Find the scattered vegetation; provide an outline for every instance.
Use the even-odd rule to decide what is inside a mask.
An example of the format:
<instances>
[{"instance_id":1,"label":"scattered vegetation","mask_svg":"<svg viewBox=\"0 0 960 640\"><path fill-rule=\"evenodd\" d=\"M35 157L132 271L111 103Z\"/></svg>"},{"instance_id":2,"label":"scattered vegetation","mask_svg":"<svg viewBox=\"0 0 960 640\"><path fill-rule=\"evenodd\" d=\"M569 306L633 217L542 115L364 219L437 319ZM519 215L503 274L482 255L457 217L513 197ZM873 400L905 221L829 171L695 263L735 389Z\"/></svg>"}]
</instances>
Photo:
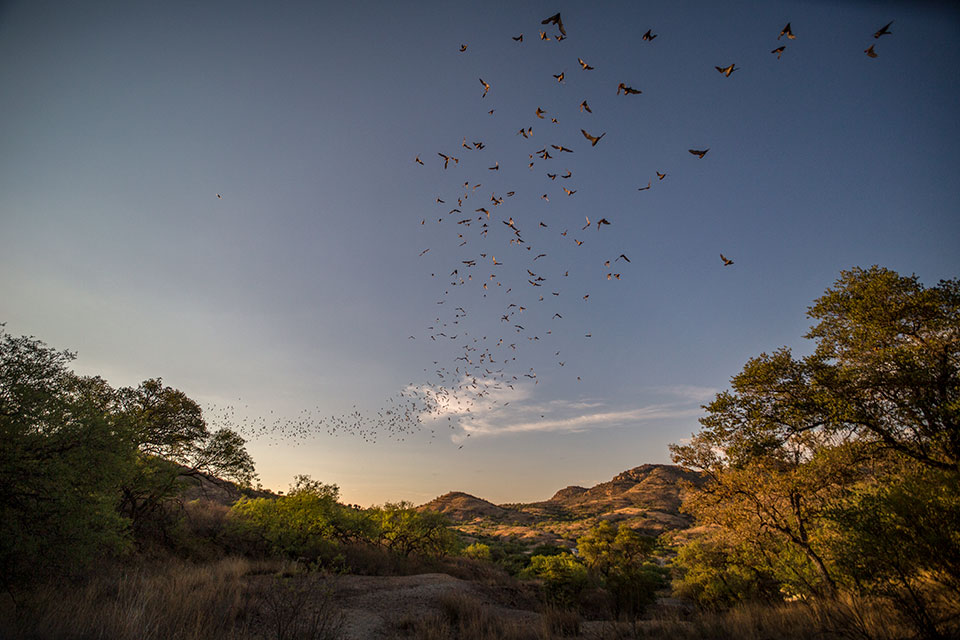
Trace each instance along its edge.
<instances>
[{"instance_id":1,"label":"scattered vegetation","mask_svg":"<svg viewBox=\"0 0 960 640\"><path fill-rule=\"evenodd\" d=\"M394 615L387 631L399 638L781 638L944 639L960 635L960 281L942 281L934 288L878 267L847 272L810 309L814 352L798 359L786 348L751 359L706 408L699 433L671 450L675 461L699 472L684 490L657 496L667 477L663 471L642 489L662 509L679 502L695 527L648 538L620 511L596 514L599 494L637 485L633 469L600 488L559 492L559 499L576 503L580 519L567 519L557 500L508 510L530 530L541 511L555 533L562 521L571 539L540 545L502 538L502 529L475 522L468 541L438 512L399 502L365 509L340 503L339 488L300 475L285 496L254 490L255 470L242 438L230 430L209 431L197 403L154 378L134 388L112 389L102 378L78 376L67 367L74 354L0 332L0 636L15 638L341 638L345 619L335 596L337 574L392 576L442 572L470 582L478 592L447 594L421 615ZM207 485L221 489L220 499L195 490Z\"/></svg>"},{"instance_id":2,"label":"scattered vegetation","mask_svg":"<svg viewBox=\"0 0 960 640\"><path fill-rule=\"evenodd\" d=\"M809 316L818 321L806 336L817 341L812 355L796 359L787 348L751 359L732 381L732 388L707 405L701 431L687 444L671 448L676 462L704 471L710 482L691 492L683 507L711 529L679 551L675 564L679 573L678 594L692 597L706 607L723 607L747 600L778 601L786 597L816 603L863 602L857 608L883 607L889 611L892 625L909 628L912 636L923 638L956 637L960 628L960 281L945 281L925 289L916 279L875 267L849 271L809 309ZM867 635L861 614L827 618Z\"/></svg>"}]
</instances>

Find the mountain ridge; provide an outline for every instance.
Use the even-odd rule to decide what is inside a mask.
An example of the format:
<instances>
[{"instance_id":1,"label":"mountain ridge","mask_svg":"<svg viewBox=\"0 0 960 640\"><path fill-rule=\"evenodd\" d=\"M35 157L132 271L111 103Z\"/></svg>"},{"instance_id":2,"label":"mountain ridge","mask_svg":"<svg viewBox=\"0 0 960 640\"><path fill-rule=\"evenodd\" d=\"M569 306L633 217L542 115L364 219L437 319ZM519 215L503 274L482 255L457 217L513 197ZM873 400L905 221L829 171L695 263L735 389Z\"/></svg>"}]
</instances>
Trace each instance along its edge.
<instances>
[{"instance_id":1,"label":"mountain ridge","mask_svg":"<svg viewBox=\"0 0 960 640\"><path fill-rule=\"evenodd\" d=\"M436 511L445 514L463 534L476 537L514 538L534 542L568 544L601 520L621 522L647 535L658 535L666 531L689 528L693 519L679 511L686 485L701 485L704 481L702 474L675 465L643 464L619 473L611 479L588 488L574 485L556 491L550 499L536 502L496 504L463 491L448 492L422 505L417 509Z\"/></svg>"}]
</instances>

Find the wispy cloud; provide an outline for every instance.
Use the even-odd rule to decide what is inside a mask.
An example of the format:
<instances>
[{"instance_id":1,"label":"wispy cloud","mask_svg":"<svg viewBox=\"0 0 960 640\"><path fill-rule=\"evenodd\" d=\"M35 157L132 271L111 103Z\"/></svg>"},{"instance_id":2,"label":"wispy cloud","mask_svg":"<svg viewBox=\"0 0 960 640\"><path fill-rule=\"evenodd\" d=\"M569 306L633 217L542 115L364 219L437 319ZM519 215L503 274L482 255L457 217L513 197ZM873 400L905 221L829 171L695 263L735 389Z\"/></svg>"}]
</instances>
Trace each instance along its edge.
<instances>
[{"instance_id":1,"label":"wispy cloud","mask_svg":"<svg viewBox=\"0 0 960 640\"><path fill-rule=\"evenodd\" d=\"M701 403L705 403L713 399L720 390L716 388L691 385L662 385L658 386L649 387L650 391L679 398L686 401Z\"/></svg>"},{"instance_id":2,"label":"wispy cloud","mask_svg":"<svg viewBox=\"0 0 960 640\"><path fill-rule=\"evenodd\" d=\"M457 443L468 437L482 437L539 432L577 432L628 425L642 422L700 417L703 412L701 405L717 393L717 389L687 385L658 386L644 389L648 394L667 400L630 408L612 407L597 399L583 398L575 400L559 399L535 402L535 385L519 383L514 385L465 378L451 387L420 385L407 388L425 400L425 409L421 417L424 421L453 419L460 427L451 437Z\"/></svg>"},{"instance_id":3,"label":"wispy cloud","mask_svg":"<svg viewBox=\"0 0 960 640\"><path fill-rule=\"evenodd\" d=\"M501 412L494 413L461 421L461 426L464 432L476 436L491 436L535 432L578 432L596 429L620 426L632 423L656 420L695 417L703 412L699 407L692 407L686 404L655 404L631 409L621 410L594 411L561 417L549 417L545 414L539 419L512 421ZM571 412L573 403L568 403L565 408L553 403L553 414Z\"/></svg>"}]
</instances>

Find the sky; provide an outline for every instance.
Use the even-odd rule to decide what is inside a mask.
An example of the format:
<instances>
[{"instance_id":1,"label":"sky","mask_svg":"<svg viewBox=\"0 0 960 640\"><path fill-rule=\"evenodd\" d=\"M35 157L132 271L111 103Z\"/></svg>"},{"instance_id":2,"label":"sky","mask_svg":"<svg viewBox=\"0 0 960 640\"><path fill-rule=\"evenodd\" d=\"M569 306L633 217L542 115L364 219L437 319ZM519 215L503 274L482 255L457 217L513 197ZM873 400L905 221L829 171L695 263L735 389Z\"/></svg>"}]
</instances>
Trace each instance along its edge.
<instances>
[{"instance_id":1,"label":"sky","mask_svg":"<svg viewBox=\"0 0 960 640\"><path fill-rule=\"evenodd\" d=\"M753 356L785 346L809 353L807 307L848 269L878 264L931 285L960 275L960 49L955 45L960 13L951 4L931 2L340 2L60 2L0 1L0 320L8 331L77 352L74 368L120 387L157 377L203 404L211 428L230 427L245 435L263 486L283 491L299 473L340 487L343 500L365 505L405 499L418 504L457 489L500 503L543 500L567 485L591 486L639 464L670 462L668 446L696 432L703 408ZM559 12L567 36L540 21ZM641 94L617 95L620 82ZM872 36L891 20L890 35Z\"/></svg>"}]
</instances>

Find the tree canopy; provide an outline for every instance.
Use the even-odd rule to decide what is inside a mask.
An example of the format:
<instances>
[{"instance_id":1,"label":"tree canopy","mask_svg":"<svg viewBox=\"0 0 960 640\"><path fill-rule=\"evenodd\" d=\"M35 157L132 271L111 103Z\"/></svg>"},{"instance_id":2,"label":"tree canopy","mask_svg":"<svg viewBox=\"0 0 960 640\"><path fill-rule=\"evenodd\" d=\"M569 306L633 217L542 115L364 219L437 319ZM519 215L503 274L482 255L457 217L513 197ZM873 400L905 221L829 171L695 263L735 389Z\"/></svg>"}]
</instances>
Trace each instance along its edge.
<instances>
[{"instance_id":1,"label":"tree canopy","mask_svg":"<svg viewBox=\"0 0 960 640\"><path fill-rule=\"evenodd\" d=\"M948 279L926 289L915 276L905 277L879 267L846 271L807 311L816 322L805 337L817 341L812 354L797 359L787 347L752 358L731 381L731 387L705 406L700 430L685 444L670 446L675 462L705 472L710 481L701 489L691 489L683 507L711 527L709 535L682 552L678 561L695 592L723 594L710 580L737 576L736 592L771 595L771 580L785 595L832 596L847 590L895 601L923 637L938 637L958 612L943 604L946 591L960 597L960 535L960 387L960 282Z\"/></svg>"},{"instance_id":2,"label":"tree canopy","mask_svg":"<svg viewBox=\"0 0 960 640\"><path fill-rule=\"evenodd\" d=\"M164 386L159 379L147 380L136 388L115 389L98 377L77 376L68 366L76 354L52 348L33 337L13 337L0 323L0 573L9 581L47 569L61 571L84 564L103 551L120 549L148 529L147 522L161 511L165 500L179 491L181 479L197 474L214 474L247 484L255 478L253 462L240 436L227 428L210 433L198 405L180 391Z\"/></svg>"}]
</instances>

